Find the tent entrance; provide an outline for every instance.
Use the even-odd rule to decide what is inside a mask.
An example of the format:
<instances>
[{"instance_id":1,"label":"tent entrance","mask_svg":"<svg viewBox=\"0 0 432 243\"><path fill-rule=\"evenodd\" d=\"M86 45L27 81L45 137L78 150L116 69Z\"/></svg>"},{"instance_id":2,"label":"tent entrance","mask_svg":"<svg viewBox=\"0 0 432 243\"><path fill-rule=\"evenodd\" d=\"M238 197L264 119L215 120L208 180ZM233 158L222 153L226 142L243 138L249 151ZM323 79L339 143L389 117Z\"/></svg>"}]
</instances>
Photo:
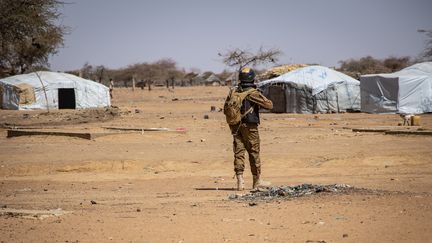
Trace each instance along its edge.
<instances>
[{"instance_id":1,"label":"tent entrance","mask_svg":"<svg viewBox=\"0 0 432 243\"><path fill-rule=\"evenodd\" d=\"M286 97L284 88L281 86L269 86L269 90L268 97L273 103L273 108L271 111L271 112L278 113L282 113L286 112Z\"/></svg>"},{"instance_id":2,"label":"tent entrance","mask_svg":"<svg viewBox=\"0 0 432 243\"><path fill-rule=\"evenodd\" d=\"M391 78L383 77L378 75L376 76L370 76L362 77L360 85L361 91L361 110L365 112L376 113L394 113L398 112L399 92L399 77Z\"/></svg>"},{"instance_id":3,"label":"tent entrance","mask_svg":"<svg viewBox=\"0 0 432 243\"><path fill-rule=\"evenodd\" d=\"M61 88L59 89L58 90L58 108L61 109L76 109L75 90L72 88Z\"/></svg>"}]
</instances>

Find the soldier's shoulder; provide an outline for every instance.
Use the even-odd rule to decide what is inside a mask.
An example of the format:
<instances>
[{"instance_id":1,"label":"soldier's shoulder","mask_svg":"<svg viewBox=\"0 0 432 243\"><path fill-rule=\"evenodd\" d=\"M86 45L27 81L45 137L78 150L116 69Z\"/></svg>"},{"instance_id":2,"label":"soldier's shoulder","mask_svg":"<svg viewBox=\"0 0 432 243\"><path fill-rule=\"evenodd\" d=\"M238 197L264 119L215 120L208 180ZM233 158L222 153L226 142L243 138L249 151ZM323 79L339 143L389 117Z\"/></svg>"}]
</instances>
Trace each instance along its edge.
<instances>
[{"instance_id":1,"label":"soldier's shoulder","mask_svg":"<svg viewBox=\"0 0 432 243\"><path fill-rule=\"evenodd\" d=\"M262 91L258 89L254 88L253 92L252 90L252 95L262 95Z\"/></svg>"}]
</instances>

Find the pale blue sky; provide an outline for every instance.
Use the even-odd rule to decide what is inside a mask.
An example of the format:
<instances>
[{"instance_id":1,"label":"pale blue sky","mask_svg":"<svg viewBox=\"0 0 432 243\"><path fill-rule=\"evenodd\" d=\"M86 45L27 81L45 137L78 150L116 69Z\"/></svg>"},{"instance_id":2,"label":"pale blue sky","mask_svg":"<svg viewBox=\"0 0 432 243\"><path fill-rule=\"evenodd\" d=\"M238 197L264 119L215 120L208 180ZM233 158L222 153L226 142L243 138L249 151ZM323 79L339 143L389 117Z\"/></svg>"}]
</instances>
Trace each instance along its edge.
<instances>
[{"instance_id":1,"label":"pale blue sky","mask_svg":"<svg viewBox=\"0 0 432 243\"><path fill-rule=\"evenodd\" d=\"M338 66L338 61L370 55L377 58L384 58L390 56L418 56L424 47L425 35L416 29L432 29L432 0L273 0L216 0L212 1L196 0L65 0L73 3L65 5L62 10L63 16L62 24L71 27L71 33L65 37L65 47L59 50L59 53L50 59L51 67L55 72L81 68L85 62L95 65L104 65L110 68L118 68L139 62L151 62L164 58L171 58L178 62L178 66L187 70L194 67L204 71L210 70L220 72L225 68L217 54L231 48L248 48L255 51L261 46L268 48L278 48L284 52L279 63L317 63L327 66Z\"/></svg>"}]
</instances>

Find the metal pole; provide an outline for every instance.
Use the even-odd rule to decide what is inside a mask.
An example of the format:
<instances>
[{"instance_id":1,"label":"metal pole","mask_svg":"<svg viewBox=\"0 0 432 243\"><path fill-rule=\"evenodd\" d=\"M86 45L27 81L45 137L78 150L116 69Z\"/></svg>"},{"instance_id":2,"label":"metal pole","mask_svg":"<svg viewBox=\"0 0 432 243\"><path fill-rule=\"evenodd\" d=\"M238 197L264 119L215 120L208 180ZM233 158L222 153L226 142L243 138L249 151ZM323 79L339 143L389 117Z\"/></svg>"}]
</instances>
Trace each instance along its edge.
<instances>
[{"instance_id":1,"label":"metal pole","mask_svg":"<svg viewBox=\"0 0 432 243\"><path fill-rule=\"evenodd\" d=\"M48 100L47 96L46 89L45 85L44 85L42 80L38 73L36 71L35 73L37 76L42 86L44 93L45 96L47 109L47 110L49 114L49 109Z\"/></svg>"}]
</instances>

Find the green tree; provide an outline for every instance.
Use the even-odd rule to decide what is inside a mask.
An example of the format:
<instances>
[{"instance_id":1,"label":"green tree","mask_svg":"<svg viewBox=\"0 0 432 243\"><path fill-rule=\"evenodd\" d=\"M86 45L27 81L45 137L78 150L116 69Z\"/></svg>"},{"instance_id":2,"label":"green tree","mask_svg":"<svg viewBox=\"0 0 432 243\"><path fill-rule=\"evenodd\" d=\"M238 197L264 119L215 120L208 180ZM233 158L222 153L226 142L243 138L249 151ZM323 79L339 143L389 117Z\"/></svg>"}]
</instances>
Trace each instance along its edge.
<instances>
[{"instance_id":1,"label":"green tree","mask_svg":"<svg viewBox=\"0 0 432 243\"><path fill-rule=\"evenodd\" d=\"M4 73L11 75L22 73L38 68L45 68L49 66L48 61L49 56L56 53L58 49L63 45L63 37L66 32L66 27L58 23L60 17L59 8L63 3L56 0L0 0L0 70Z\"/></svg>"}]
</instances>

